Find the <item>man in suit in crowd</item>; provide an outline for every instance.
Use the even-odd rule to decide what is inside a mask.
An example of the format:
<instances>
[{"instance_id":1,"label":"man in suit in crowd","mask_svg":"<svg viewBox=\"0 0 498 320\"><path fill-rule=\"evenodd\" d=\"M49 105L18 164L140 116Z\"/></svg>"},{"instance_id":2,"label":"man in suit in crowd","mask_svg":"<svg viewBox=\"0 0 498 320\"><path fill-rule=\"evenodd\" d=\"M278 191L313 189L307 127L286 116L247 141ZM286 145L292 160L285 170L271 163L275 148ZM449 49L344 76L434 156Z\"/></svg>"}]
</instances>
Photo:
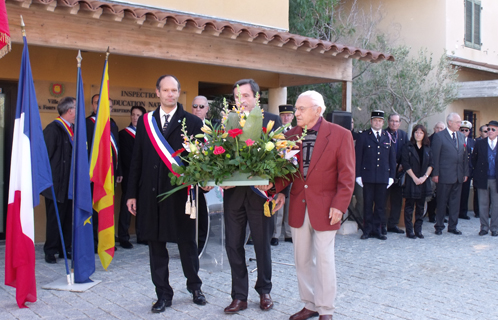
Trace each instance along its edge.
<instances>
[{"instance_id":1,"label":"man in suit in crowd","mask_svg":"<svg viewBox=\"0 0 498 320\"><path fill-rule=\"evenodd\" d=\"M224 200L224 215L226 239L226 250L231 269L232 283L232 303L224 309L224 313L231 314L236 313L247 308L248 286L248 273L245 255L244 242L247 223L250 229L257 261L258 275L255 288L260 296L260 308L264 311L270 310L273 306L273 302L270 293L272 287L271 276L272 271L271 264L271 249L270 242L273 232L273 217L264 217L264 204L266 200L246 185L236 187L225 187ZM260 92L259 85L252 79L243 79L236 82L233 87L233 93L235 101L245 108L245 112L249 112L256 107L257 96ZM270 120L275 122L273 129L281 126L281 118L268 112L264 112L263 127L266 127Z\"/></svg>"},{"instance_id":2,"label":"man in suit in crowd","mask_svg":"<svg viewBox=\"0 0 498 320\"><path fill-rule=\"evenodd\" d=\"M198 117L204 122L206 118L209 111L209 104L207 98L204 96L196 96L192 102L192 114L196 115Z\"/></svg>"},{"instance_id":3,"label":"man in suit in crowd","mask_svg":"<svg viewBox=\"0 0 498 320\"><path fill-rule=\"evenodd\" d=\"M297 126L285 134L291 139L297 139L306 127L308 131L303 143L299 145L301 154L299 168L302 177L294 180L291 191L289 224L292 228L298 286L301 299L305 304L303 309L290 317L291 320L302 320L319 315L320 320L331 319L335 308L334 303L336 292L336 279L334 249L335 238L342 216L346 211L353 192L355 180L354 146L352 136L349 131L336 124L329 123L322 117L325 107L322 95L315 91L308 91L301 94L296 101L296 112ZM275 183L277 193L291 182L279 179ZM280 193L277 198L277 203L280 207L284 201L284 195Z\"/></svg>"},{"instance_id":4,"label":"man in suit in crowd","mask_svg":"<svg viewBox=\"0 0 498 320\"><path fill-rule=\"evenodd\" d=\"M154 111L146 114L139 118L129 177L127 206L130 212L137 217L141 235L143 240L148 241L152 282L156 287L157 300L152 307L152 313L160 313L172 305L173 290L169 282L169 258L166 242L176 242L179 249L183 272L187 279L187 290L193 294L193 303L200 305L206 305L205 297L201 290L202 282L198 275L199 267L198 253L195 237L195 220L185 213L185 205L187 201L187 188L179 190L163 201L158 200L157 196L173 189L169 176L171 166L166 155L168 144L171 150L180 150L184 141L182 135L182 121L185 121L188 136L201 134L202 121L197 117L185 111L182 105L178 101L180 94L180 84L176 77L169 75L163 75L156 82L156 93L160 101L160 106ZM185 156L188 152L184 151L181 155Z\"/></svg>"},{"instance_id":5,"label":"man in suit in crowd","mask_svg":"<svg viewBox=\"0 0 498 320\"><path fill-rule=\"evenodd\" d=\"M360 134L355 146L356 154L356 182L363 188L364 206L364 222L362 239L367 239L373 237L382 240L388 239L381 231L381 224L385 219L385 214L386 194L387 190L394 182L396 166L396 152L386 131L382 130L384 119L384 112L381 110L374 110L371 114L371 129L365 131Z\"/></svg>"},{"instance_id":6,"label":"man in suit in crowd","mask_svg":"<svg viewBox=\"0 0 498 320\"><path fill-rule=\"evenodd\" d=\"M390 114L388 117L388 127L386 131L391 141L391 145L393 146L396 153L396 173L395 177L398 178L403 171L403 168L401 162L401 151L404 145L409 140L405 131L399 129L401 123L400 114ZM388 198L390 199L390 209L389 218L387 222L387 231L383 225L382 233L386 235L386 231L401 234L405 233L398 226L401 210L403 200L402 193L403 188L396 183L394 183L387 191ZM396 178L394 182L398 182Z\"/></svg>"},{"instance_id":7,"label":"man in suit in crowd","mask_svg":"<svg viewBox=\"0 0 498 320\"><path fill-rule=\"evenodd\" d=\"M275 246L279 244L279 240L282 230L282 225L284 229L284 240L287 242L292 242L292 236L290 227L288 223L289 201L289 196L290 188L288 188L283 191L286 199L283 207L276 211L274 215L275 222L274 220L275 225L272 239L270 244ZM283 125L289 124L288 128L284 129L284 133L292 129L291 124L294 118L294 106L288 104L284 105L279 105L279 115Z\"/></svg>"},{"instance_id":8,"label":"man in suit in crowd","mask_svg":"<svg viewBox=\"0 0 498 320\"><path fill-rule=\"evenodd\" d=\"M46 214L47 218L46 223L46 240L44 245L45 261L48 263L56 263L55 253L59 253L59 258L63 258L64 249L70 258L72 238L72 200L68 199L69 182L72 156L73 127L76 114L75 98L71 97L66 97L61 99L57 107L59 117L48 125L43 132L52 172L53 184L56 199L54 199L50 188L41 193L45 196ZM64 238L65 248L62 247L58 225L55 206L57 206L59 212L60 222Z\"/></svg>"},{"instance_id":9,"label":"man in suit in crowd","mask_svg":"<svg viewBox=\"0 0 498 320\"><path fill-rule=\"evenodd\" d=\"M119 130L114 120L110 117L111 131L111 141L112 157L114 173L116 183L121 183L123 177L118 164L119 150ZM93 140L94 131L97 112L100 97L99 94L96 94L91 97L93 111L91 115L86 118L87 139L87 143L89 156L91 155ZM95 251L97 254L98 240L98 213L93 209L92 221L93 225L93 230ZM111 99L109 99L110 112L112 112L112 108L113 104ZM93 189L93 183L92 186Z\"/></svg>"},{"instance_id":10,"label":"man in suit in crowd","mask_svg":"<svg viewBox=\"0 0 498 320\"><path fill-rule=\"evenodd\" d=\"M433 190L433 196L431 200L427 203L427 213L429 220L429 222L433 223L436 222L436 214L437 200L436 189L436 185L433 181L431 183ZM443 121L438 121L435 125L433 130L434 130L433 134L429 137L430 143L432 147L432 144L433 138L435 134L447 128Z\"/></svg>"},{"instance_id":11,"label":"man in suit in crowd","mask_svg":"<svg viewBox=\"0 0 498 320\"><path fill-rule=\"evenodd\" d=\"M474 196L473 201L474 215L477 219L480 215L479 214L479 205L478 194L478 190L474 185ZM477 141L482 139L486 139L488 136L488 129L487 125L483 125L479 128L480 136L475 139Z\"/></svg>"},{"instance_id":12,"label":"man in suit in crowd","mask_svg":"<svg viewBox=\"0 0 498 320\"><path fill-rule=\"evenodd\" d=\"M466 120L463 120L459 131L465 136L464 145L466 149L468 161L469 168L469 172L467 181L463 183L461 196L460 203L459 218L462 219L469 220L470 218L467 213L468 211L468 201L469 197L471 180L473 175L473 167L471 159L472 153L475 146L475 140L469 136L472 128L472 123Z\"/></svg>"},{"instance_id":13,"label":"man in suit in crowd","mask_svg":"<svg viewBox=\"0 0 498 320\"><path fill-rule=\"evenodd\" d=\"M477 141L472 158L474 169L474 186L478 189L479 195L479 205L481 214L480 219L480 229L479 236L487 235L490 230L492 237L498 236L498 187L496 178L498 171L498 154L497 149L498 121L493 120L487 125L488 137ZM489 222L489 215L491 216L491 222ZM489 212L489 214L484 214Z\"/></svg>"},{"instance_id":14,"label":"man in suit in crowd","mask_svg":"<svg viewBox=\"0 0 498 320\"><path fill-rule=\"evenodd\" d=\"M468 163L468 155L464 143L465 137L459 130L462 122L460 116L456 113L450 113L447 117L447 129L439 132L435 134L432 143L432 150L434 158L434 169L432 175L432 179L437 185L437 209L435 229L435 234L440 236L445 227L444 220L447 207L449 211L448 232L458 235L462 234L457 228L462 184L467 181L469 168Z\"/></svg>"},{"instance_id":15,"label":"man in suit in crowd","mask_svg":"<svg viewBox=\"0 0 498 320\"><path fill-rule=\"evenodd\" d=\"M488 129L487 125L483 125L479 128L480 134L480 135L476 140L484 139L488 137Z\"/></svg>"},{"instance_id":16,"label":"man in suit in crowd","mask_svg":"<svg viewBox=\"0 0 498 320\"><path fill-rule=\"evenodd\" d=\"M130 111L130 116L131 122L129 126L119 132L119 160L122 170L123 178L121 183L122 193L120 204L120 208L118 228L118 239L120 243L120 246L126 249L130 249L134 247L130 242L129 230L131 218L131 214L128 209L126 203L127 199L126 194L130 168L134 145L138 120L146 111L144 107L140 106L133 106ZM136 225L137 242L143 242L141 240L138 226Z\"/></svg>"}]
</instances>

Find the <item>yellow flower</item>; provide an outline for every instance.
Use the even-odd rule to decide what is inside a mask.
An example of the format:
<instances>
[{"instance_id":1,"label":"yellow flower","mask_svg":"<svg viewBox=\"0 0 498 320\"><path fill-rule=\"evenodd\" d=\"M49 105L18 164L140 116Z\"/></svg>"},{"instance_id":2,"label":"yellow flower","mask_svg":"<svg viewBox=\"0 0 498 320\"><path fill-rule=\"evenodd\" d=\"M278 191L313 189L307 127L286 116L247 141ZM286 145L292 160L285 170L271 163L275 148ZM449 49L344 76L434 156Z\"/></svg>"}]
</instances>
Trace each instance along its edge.
<instances>
[{"instance_id":1,"label":"yellow flower","mask_svg":"<svg viewBox=\"0 0 498 320\"><path fill-rule=\"evenodd\" d=\"M201 131L208 134L212 134L212 130L209 126L205 125L201 128Z\"/></svg>"},{"instance_id":2,"label":"yellow flower","mask_svg":"<svg viewBox=\"0 0 498 320\"><path fill-rule=\"evenodd\" d=\"M245 119L241 119L239 122L240 126L243 128L245 124L246 120Z\"/></svg>"},{"instance_id":3,"label":"yellow flower","mask_svg":"<svg viewBox=\"0 0 498 320\"><path fill-rule=\"evenodd\" d=\"M275 146L273 142L267 142L265 145L265 149L266 151L270 151L274 149Z\"/></svg>"},{"instance_id":4,"label":"yellow flower","mask_svg":"<svg viewBox=\"0 0 498 320\"><path fill-rule=\"evenodd\" d=\"M271 120L270 120L267 125L267 133L269 133L272 129L274 125L275 121Z\"/></svg>"},{"instance_id":5,"label":"yellow flower","mask_svg":"<svg viewBox=\"0 0 498 320\"><path fill-rule=\"evenodd\" d=\"M224 132L226 133L223 133L221 137L222 139L226 139L228 136L228 132Z\"/></svg>"},{"instance_id":6,"label":"yellow flower","mask_svg":"<svg viewBox=\"0 0 498 320\"><path fill-rule=\"evenodd\" d=\"M272 139L273 138L274 139L281 140L285 139L285 135L282 133L278 133L280 134L273 135Z\"/></svg>"},{"instance_id":7,"label":"yellow flower","mask_svg":"<svg viewBox=\"0 0 498 320\"><path fill-rule=\"evenodd\" d=\"M287 141L285 140L279 140L281 141L277 141L276 144L277 149L279 149L286 148L287 146Z\"/></svg>"}]
</instances>

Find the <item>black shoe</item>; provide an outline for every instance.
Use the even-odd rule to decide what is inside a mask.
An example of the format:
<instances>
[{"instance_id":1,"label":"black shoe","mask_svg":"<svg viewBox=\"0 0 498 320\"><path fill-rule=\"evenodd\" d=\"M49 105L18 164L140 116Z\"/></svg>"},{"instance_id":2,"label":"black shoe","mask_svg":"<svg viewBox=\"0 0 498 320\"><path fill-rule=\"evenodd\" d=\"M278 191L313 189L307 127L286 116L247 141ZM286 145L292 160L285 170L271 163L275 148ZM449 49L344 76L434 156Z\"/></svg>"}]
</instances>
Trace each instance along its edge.
<instances>
[{"instance_id":1,"label":"black shoe","mask_svg":"<svg viewBox=\"0 0 498 320\"><path fill-rule=\"evenodd\" d=\"M270 242L271 245L274 246L278 246L279 242L279 239L277 238L272 238Z\"/></svg>"},{"instance_id":2,"label":"black shoe","mask_svg":"<svg viewBox=\"0 0 498 320\"><path fill-rule=\"evenodd\" d=\"M460 235L463 233L457 229L453 229L455 230L448 230L449 233L452 233L456 235Z\"/></svg>"},{"instance_id":3,"label":"black shoe","mask_svg":"<svg viewBox=\"0 0 498 320\"><path fill-rule=\"evenodd\" d=\"M479 232L479 236L483 236L488 234L488 231L482 230Z\"/></svg>"},{"instance_id":4,"label":"black shoe","mask_svg":"<svg viewBox=\"0 0 498 320\"><path fill-rule=\"evenodd\" d=\"M405 232L405 231L400 229L396 226L392 227L391 227L386 230L389 232L401 234L404 234Z\"/></svg>"},{"instance_id":5,"label":"black shoe","mask_svg":"<svg viewBox=\"0 0 498 320\"><path fill-rule=\"evenodd\" d=\"M407 232L406 234L406 238L407 237L411 239L416 239L416 235L412 232Z\"/></svg>"},{"instance_id":6,"label":"black shoe","mask_svg":"<svg viewBox=\"0 0 498 320\"><path fill-rule=\"evenodd\" d=\"M387 235L387 230L385 226L382 226L381 229L381 234L383 235Z\"/></svg>"},{"instance_id":7,"label":"black shoe","mask_svg":"<svg viewBox=\"0 0 498 320\"><path fill-rule=\"evenodd\" d=\"M495 237L498 236L498 232L496 231L492 231L491 234L491 236Z\"/></svg>"},{"instance_id":8,"label":"black shoe","mask_svg":"<svg viewBox=\"0 0 498 320\"><path fill-rule=\"evenodd\" d=\"M467 215L463 215L459 216L459 219L470 220L470 217Z\"/></svg>"},{"instance_id":9,"label":"black shoe","mask_svg":"<svg viewBox=\"0 0 498 320\"><path fill-rule=\"evenodd\" d=\"M372 236L380 240L387 240L387 237L384 235L381 234L379 235Z\"/></svg>"},{"instance_id":10,"label":"black shoe","mask_svg":"<svg viewBox=\"0 0 498 320\"><path fill-rule=\"evenodd\" d=\"M361 234L363 235L359 238L363 240L370 238L369 237L369 235L367 234Z\"/></svg>"},{"instance_id":11,"label":"black shoe","mask_svg":"<svg viewBox=\"0 0 498 320\"><path fill-rule=\"evenodd\" d=\"M71 252L66 252L67 259L71 259ZM59 253L59 257L60 259L64 259L64 255L63 253Z\"/></svg>"},{"instance_id":12,"label":"black shoe","mask_svg":"<svg viewBox=\"0 0 498 320\"><path fill-rule=\"evenodd\" d=\"M50 264L54 264L58 262L57 261L54 254L45 254L45 261Z\"/></svg>"},{"instance_id":13,"label":"black shoe","mask_svg":"<svg viewBox=\"0 0 498 320\"><path fill-rule=\"evenodd\" d=\"M195 290L192 292L193 296L193 302L198 305L206 305L207 301L204 295L200 289L199 290Z\"/></svg>"},{"instance_id":14,"label":"black shoe","mask_svg":"<svg viewBox=\"0 0 498 320\"><path fill-rule=\"evenodd\" d=\"M293 243L293 241L291 237L289 238L285 238L284 241L287 242Z\"/></svg>"},{"instance_id":15,"label":"black shoe","mask_svg":"<svg viewBox=\"0 0 498 320\"><path fill-rule=\"evenodd\" d=\"M120 241L120 245L122 248L129 249L133 248L133 246L130 242L126 240L127 241Z\"/></svg>"},{"instance_id":16,"label":"black shoe","mask_svg":"<svg viewBox=\"0 0 498 320\"><path fill-rule=\"evenodd\" d=\"M417 233L416 231L415 236L421 239L424 239L424 237L422 233L420 232Z\"/></svg>"},{"instance_id":17,"label":"black shoe","mask_svg":"<svg viewBox=\"0 0 498 320\"><path fill-rule=\"evenodd\" d=\"M479 218L479 214L475 214L477 213L474 214L475 218Z\"/></svg>"},{"instance_id":18,"label":"black shoe","mask_svg":"<svg viewBox=\"0 0 498 320\"><path fill-rule=\"evenodd\" d=\"M435 234L438 235L442 235L442 231L440 230L435 230Z\"/></svg>"},{"instance_id":19,"label":"black shoe","mask_svg":"<svg viewBox=\"0 0 498 320\"><path fill-rule=\"evenodd\" d=\"M448 221L445 217L444 222L445 223L449 222Z\"/></svg>"},{"instance_id":20,"label":"black shoe","mask_svg":"<svg viewBox=\"0 0 498 320\"><path fill-rule=\"evenodd\" d=\"M171 307L172 305L172 301L170 298L169 300L165 299L158 299L154 304L152 307L151 311L154 313L159 313L164 312L166 307Z\"/></svg>"}]
</instances>

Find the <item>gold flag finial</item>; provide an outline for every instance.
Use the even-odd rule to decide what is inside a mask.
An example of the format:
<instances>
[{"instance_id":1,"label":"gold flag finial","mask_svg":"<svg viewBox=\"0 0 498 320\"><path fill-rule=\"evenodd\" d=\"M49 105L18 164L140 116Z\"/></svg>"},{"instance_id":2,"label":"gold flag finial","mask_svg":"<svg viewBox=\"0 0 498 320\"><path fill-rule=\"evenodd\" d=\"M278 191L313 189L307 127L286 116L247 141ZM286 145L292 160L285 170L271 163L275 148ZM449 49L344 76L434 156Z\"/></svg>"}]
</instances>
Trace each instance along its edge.
<instances>
[{"instance_id":1,"label":"gold flag finial","mask_svg":"<svg viewBox=\"0 0 498 320\"><path fill-rule=\"evenodd\" d=\"M77 58L76 56L77 62L78 69L79 68L81 68L81 63L82 59L81 52L79 49L78 54Z\"/></svg>"},{"instance_id":2,"label":"gold flag finial","mask_svg":"<svg viewBox=\"0 0 498 320\"><path fill-rule=\"evenodd\" d=\"M23 19L22 15L20 15L21 21L21 29L23 37L26 37L25 25Z\"/></svg>"},{"instance_id":3,"label":"gold flag finial","mask_svg":"<svg viewBox=\"0 0 498 320\"><path fill-rule=\"evenodd\" d=\"M110 53L109 48L108 46L106 53L106 59L107 61Z\"/></svg>"}]
</instances>

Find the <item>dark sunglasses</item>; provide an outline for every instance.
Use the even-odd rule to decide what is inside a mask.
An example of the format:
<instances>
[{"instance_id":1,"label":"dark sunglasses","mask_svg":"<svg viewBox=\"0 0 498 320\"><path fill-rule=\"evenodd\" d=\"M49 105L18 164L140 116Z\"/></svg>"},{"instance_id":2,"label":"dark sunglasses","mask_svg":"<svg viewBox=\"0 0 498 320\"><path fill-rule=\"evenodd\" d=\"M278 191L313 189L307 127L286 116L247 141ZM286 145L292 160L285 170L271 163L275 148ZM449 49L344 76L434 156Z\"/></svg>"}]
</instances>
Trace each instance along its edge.
<instances>
[{"instance_id":1,"label":"dark sunglasses","mask_svg":"<svg viewBox=\"0 0 498 320\"><path fill-rule=\"evenodd\" d=\"M468 132L471 130L467 129L460 129L461 132Z\"/></svg>"},{"instance_id":2,"label":"dark sunglasses","mask_svg":"<svg viewBox=\"0 0 498 320\"><path fill-rule=\"evenodd\" d=\"M198 108L202 109L206 106L202 105L193 104L192 107L194 108Z\"/></svg>"},{"instance_id":3,"label":"dark sunglasses","mask_svg":"<svg viewBox=\"0 0 498 320\"><path fill-rule=\"evenodd\" d=\"M489 131L484 130L483 133L487 133Z\"/></svg>"},{"instance_id":4,"label":"dark sunglasses","mask_svg":"<svg viewBox=\"0 0 498 320\"><path fill-rule=\"evenodd\" d=\"M488 132L490 130L494 132L497 130L494 128L488 128Z\"/></svg>"}]
</instances>

